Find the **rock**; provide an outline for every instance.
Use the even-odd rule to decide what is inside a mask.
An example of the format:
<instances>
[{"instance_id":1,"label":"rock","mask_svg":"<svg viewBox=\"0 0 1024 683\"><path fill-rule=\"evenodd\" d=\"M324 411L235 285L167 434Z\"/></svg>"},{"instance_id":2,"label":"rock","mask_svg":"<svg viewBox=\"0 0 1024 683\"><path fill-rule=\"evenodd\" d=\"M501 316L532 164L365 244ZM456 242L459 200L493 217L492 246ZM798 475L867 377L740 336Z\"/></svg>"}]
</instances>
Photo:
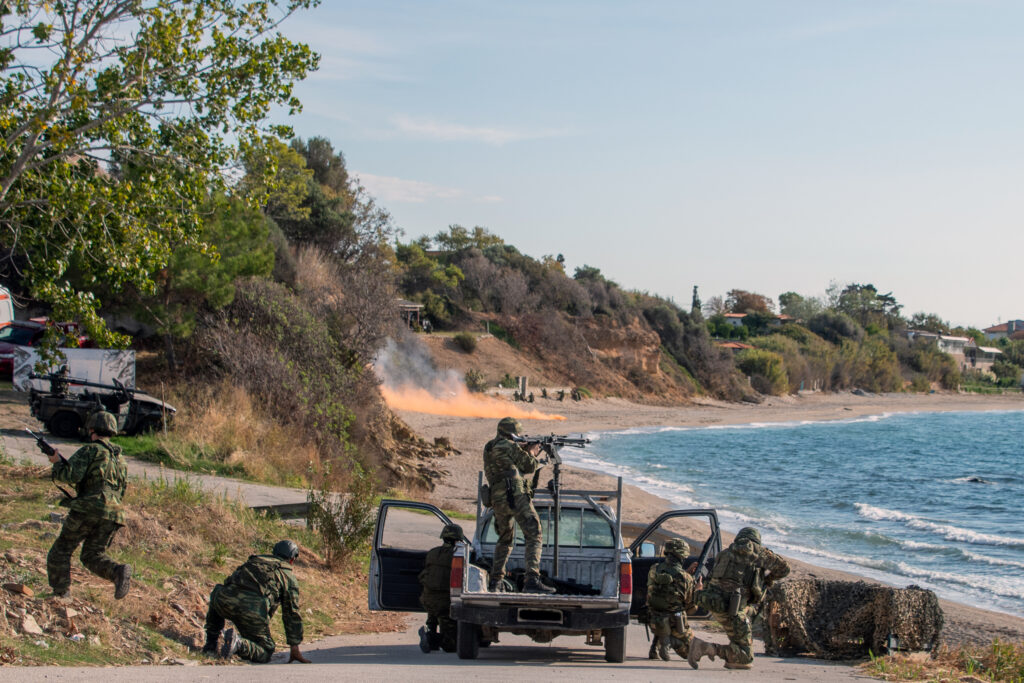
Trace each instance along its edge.
<instances>
[{"instance_id":1,"label":"rock","mask_svg":"<svg viewBox=\"0 0 1024 683\"><path fill-rule=\"evenodd\" d=\"M85 638L84 634L78 633L67 636L69 640L76 642L82 642Z\"/></svg>"},{"instance_id":2,"label":"rock","mask_svg":"<svg viewBox=\"0 0 1024 683\"><path fill-rule=\"evenodd\" d=\"M65 520L65 515L61 513L57 512L49 512L49 521L55 523L59 524L63 524L64 518Z\"/></svg>"},{"instance_id":3,"label":"rock","mask_svg":"<svg viewBox=\"0 0 1024 683\"><path fill-rule=\"evenodd\" d=\"M199 664L194 661L178 658L166 660L166 664L176 666L196 666Z\"/></svg>"},{"instance_id":4,"label":"rock","mask_svg":"<svg viewBox=\"0 0 1024 683\"><path fill-rule=\"evenodd\" d=\"M8 562L14 564L19 564L19 560L16 555L10 552L4 552L4 559Z\"/></svg>"},{"instance_id":5,"label":"rock","mask_svg":"<svg viewBox=\"0 0 1024 683\"><path fill-rule=\"evenodd\" d=\"M165 581L162 586L164 590L171 590L174 588L174 584L168 581Z\"/></svg>"},{"instance_id":6,"label":"rock","mask_svg":"<svg viewBox=\"0 0 1024 683\"><path fill-rule=\"evenodd\" d=\"M100 637L98 635L94 635L89 638L90 645L98 646L102 645Z\"/></svg>"},{"instance_id":7,"label":"rock","mask_svg":"<svg viewBox=\"0 0 1024 683\"><path fill-rule=\"evenodd\" d=\"M46 641L42 640L37 640L34 644L39 647L43 648L44 649L48 649L49 645Z\"/></svg>"},{"instance_id":8,"label":"rock","mask_svg":"<svg viewBox=\"0 0 1024 683\"><path fill-rule=\"evenodd\" d=\"M70 619L74 617L79 615L79 612L70 607L64 607L64 615L66 619Z\"/></svg>"},{"instance_id":9,"label":"rock","mask_svg":"<svg viewBox=\"0 0 1024 683\"><path fill-rule=\"evenodd\" d=\"M24 595L27 597L34 597L34 591L23 583L6 583L2 585L4 589L10 592Z\"/></svg>"},{"instance_id":10,"label":"rock","mask_svg":"<svg viewBox=\"0 0 1024 683\"><path fill-rule=\"evenodd\" d=\"M21 630L24 634L29 635L42 636L44 633L42 629L38 624L33 616L27 613L21 620Z\"/></svg>"}]
</instances>

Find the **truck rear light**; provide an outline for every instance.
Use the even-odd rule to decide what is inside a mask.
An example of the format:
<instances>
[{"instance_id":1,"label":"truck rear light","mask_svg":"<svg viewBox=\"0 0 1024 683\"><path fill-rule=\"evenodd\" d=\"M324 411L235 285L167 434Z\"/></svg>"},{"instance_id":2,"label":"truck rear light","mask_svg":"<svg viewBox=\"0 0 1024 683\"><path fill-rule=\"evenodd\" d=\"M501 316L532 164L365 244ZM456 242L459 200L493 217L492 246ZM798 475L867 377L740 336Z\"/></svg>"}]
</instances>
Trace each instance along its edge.
<instances>
[{"instance_id":1,"label":"truck rear light","mask_svg":"<svg viewBox=\"0 0 1024 683\"><path fill-rule=\"evenodd\" d=\"M632 573L631 563L625 562L620 563L620 594L625 595L631 595L633 590Z\"/></svg>"},{"instance_id":2,"label":"truck rear light","mask_svg":"<svg viewBox=\"0 0 1024 683\"><path fill-rule=\"evenodd\" d=\"M452 559L450 577L450 588L454 588L461 589L463 586L463 580L464 558L460 556L454 556Z\"/></svg>"}]
</instances>

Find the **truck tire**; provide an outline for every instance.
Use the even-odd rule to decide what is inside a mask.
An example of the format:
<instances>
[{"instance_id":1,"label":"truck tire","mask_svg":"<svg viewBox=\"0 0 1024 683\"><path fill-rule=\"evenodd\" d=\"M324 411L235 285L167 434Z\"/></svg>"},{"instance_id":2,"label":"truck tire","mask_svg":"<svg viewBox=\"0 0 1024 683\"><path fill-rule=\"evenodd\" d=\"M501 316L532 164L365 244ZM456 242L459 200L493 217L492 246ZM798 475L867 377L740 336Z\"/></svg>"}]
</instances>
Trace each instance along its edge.
<instances>
[{"instance_id":1,"label":"truck tire","mask_svg":"<svg viewBox=\"0 0 1024 683\"><path fill-rule=\"evenodd\" d=\"M620 663L625 660L626 650L626 627L618 627L616 628L607 628L603 629L603 635L605 650L605 658L607 662Z\"/></svg>"},{"instance_id":2,"label":"truck tire","mask_svg":"<svg viewBox=\"0 0 1024 683\"><path fill-rule=\"evenodd\" d=\"M477 625L463 621L457 621L457 654L459 659L475 659L479 656L480 636L480 630Z\"/></svg>"},{"instance_id":3,"label":"truck tire","mask_svg":"<svg viewBox=\"0 0 1024 683\"><path fill-rule=\"evenodd\" d=\"M82 421L78 414L68 411L61 411L54 415L47 424L48 431L57 436L65 438L74 438L79 436L79 431L82 426Z\"/></svg>"}]
</instances>

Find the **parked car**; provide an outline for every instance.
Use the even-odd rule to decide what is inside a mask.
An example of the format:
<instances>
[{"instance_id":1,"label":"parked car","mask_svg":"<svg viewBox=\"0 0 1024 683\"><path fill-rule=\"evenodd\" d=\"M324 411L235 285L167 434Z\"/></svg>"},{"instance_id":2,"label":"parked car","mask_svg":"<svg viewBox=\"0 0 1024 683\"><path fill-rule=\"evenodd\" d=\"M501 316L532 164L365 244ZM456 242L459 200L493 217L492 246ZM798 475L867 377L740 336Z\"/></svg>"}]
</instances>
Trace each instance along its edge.
<instances>
[{"instance_id":1,"label":"parked car","mask_svg":"<svg viewBox=\"0 0 1024 683\"><path fill-rule=\"evenodd\" d=\"M13 371L13 360L16 346L36 346L51 327L56 327L63 338L60 346L75 346L83 348L88 348L94 345L90 338L82 334L77 323L71 322L54 323L44 318L37 318L29 320L14 320L0 328L0 378L11 379Z\"/></svg>"}]
</instances>

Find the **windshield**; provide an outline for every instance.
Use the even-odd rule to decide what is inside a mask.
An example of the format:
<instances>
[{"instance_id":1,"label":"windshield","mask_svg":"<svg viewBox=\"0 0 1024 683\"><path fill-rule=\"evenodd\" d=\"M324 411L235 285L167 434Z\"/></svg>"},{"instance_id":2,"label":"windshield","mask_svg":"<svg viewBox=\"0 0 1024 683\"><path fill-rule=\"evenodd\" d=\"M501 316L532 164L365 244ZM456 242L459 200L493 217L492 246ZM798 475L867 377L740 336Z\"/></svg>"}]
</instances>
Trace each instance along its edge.
<instances>
[{"instance_id":1,"label":"windshield","mask_svg":"<svg viewBox=\"0 0 1024 683\"><path fill-rule=\"evenodd\" d=\"M595 511L588 508L562 508L558 523L559 548L614 548L614 532L610 523ZM549 507L542 507L537 511L541 521L544 546L552 545L554 537L554 520ZM497 543L497 535L491 518L486 524L482 538L482 543ZM521 531L516 524L515 545L521 545L524 541Z\"/></svg>"},{"instance_id":2,"label":"windshield","mask_svg":"<svg viewBox=\"0 0 1024 683\"><path fill-rule=\"evenodd\" d=\"M34 337L38 331L33 329L29 329L13 325L10 325L0 329L0 341L18 345L31 345Z\"/></svg>"}]
</instances>

